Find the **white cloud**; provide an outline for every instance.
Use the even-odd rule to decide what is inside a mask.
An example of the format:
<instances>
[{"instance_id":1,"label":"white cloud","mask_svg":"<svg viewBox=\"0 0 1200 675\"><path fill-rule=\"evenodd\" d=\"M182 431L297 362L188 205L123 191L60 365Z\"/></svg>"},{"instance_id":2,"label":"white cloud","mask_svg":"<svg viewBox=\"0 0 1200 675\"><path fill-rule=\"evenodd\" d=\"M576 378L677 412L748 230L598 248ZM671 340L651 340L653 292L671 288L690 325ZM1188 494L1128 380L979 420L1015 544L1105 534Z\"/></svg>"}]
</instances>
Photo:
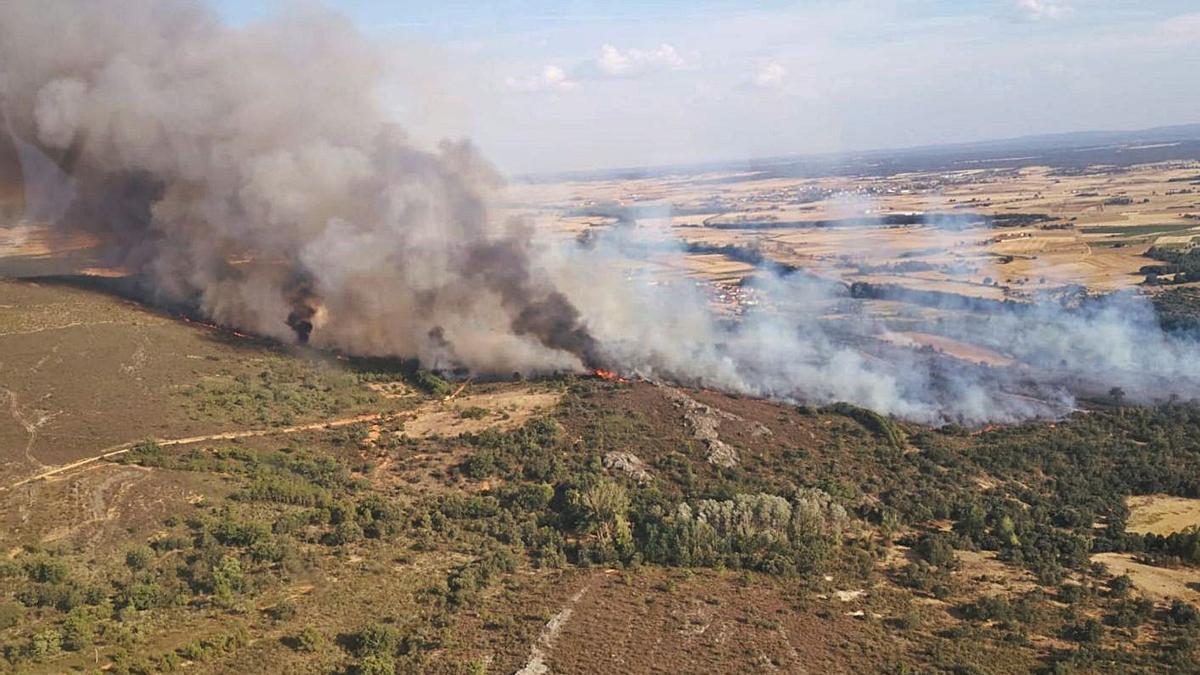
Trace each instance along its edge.
<instances>
[{"instance_id":1,"label":"white cloud","mask_svg":"<svg viewBox=\"0 0 1200 675\"><path fill-rule=\"evenodd\" d=\"M1016 0L955 3L955 12L913 12L909 1L848 0L844 2L757 3L782 9L720 11L719 16L679 13L660 22L628 17L610 22L577 21L533 34L549 41L537 48L531 35L488 34L481 42L452 45L460 68L473 74L450 100L463 107L461 128L446 135L471 135L507 171L664 164L798 152L835 152L1096 128L1139 128L1192 121L1200 108L1193 54L1200 38L1200 9L1195 0L1143 1L1136 12L1120 0L1067 0L1072 13L1035 22ZM665 41L686 61L681 69L618 77L605 74L597 63L603 44L613 45L622 57L630 46L651 50ZM558 64L575 90L516 95L503 86L508 75L538 75L546 63ZM431 69L419 58L412 67L425 77ZM404 103L423 107L422 98L409 95Z\"/></svg>"},{"instance_id":2,"label":"white cloud","mask_svg":"<svg viewBox=\"0 0 1200 675\"><path fill-rule=\"evenodd\" d=\"M1068 15L1072 12L1072 8L1067 0L1017 0L1018 9L1023 12L1025 16L1033 20L1054 19L1060 18Z\"/></svg>"},{"instance_id":3,"label":"white cloud","mask_svg":"<svg viewBox=\"0 0 1200 675\"><path fill-rule=\"evenodd\" d=\"M1200 41L1200 13L1191 13L1172 17L1163 22L1162 31L1169 39L1181 41Z\"/></svg>"},{"instance_id":4,"label":"white cloud","mask_svg":"<svg viewBox=\"0 0 1200 675\"><path fill-rule=\"evenodd\" d=\"M644 50L633 48L622 50L610 44L603 44L595 63L600 73L611 77L632 76L652 71L677 69L685 66L686 62L672 45L664 43L654 49Z\"/></svg>"},{"instance_id":5,"label":"white cloud","mask_svg":"<svg viewBox=\"0 0 1200 675\"><path fill-rule=\"evenodd\" d=\"M788 75L787 69L779 63L772 61L761 66L753 76L752 81L755 86L766 89L780 89L784 84Z\"/></svg>"},{"instance_id":6,"label":"white cloud","mask_svg":"<svg viewBox=\"0 0 1200 675\"><path fill-rule=\"evenodd\" d=\"M506 87L511 91L531 93L536 92L562 92L575 90L579 87L579 83L569 77L564 69L555 65L545 65L538 74L515 77L510 77L505 80Z\"/></svg>"}]
</instances>

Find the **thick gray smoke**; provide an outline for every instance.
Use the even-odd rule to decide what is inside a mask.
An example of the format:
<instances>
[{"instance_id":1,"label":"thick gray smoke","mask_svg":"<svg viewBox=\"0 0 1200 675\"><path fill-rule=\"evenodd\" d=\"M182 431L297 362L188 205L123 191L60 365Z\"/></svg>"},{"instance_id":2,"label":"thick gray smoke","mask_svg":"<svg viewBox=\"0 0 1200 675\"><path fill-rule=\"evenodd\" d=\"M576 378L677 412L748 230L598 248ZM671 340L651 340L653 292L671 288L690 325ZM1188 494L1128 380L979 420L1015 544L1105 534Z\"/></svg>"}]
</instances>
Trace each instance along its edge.
<instances>
[{"instance_id":1,"label":"thick gray smoke","mask_svg":"<svg viewBox=\"0 0 1200 675\"><path fill-rule=\"evenodd\" d=\"M489 195L500 179L467 143L444 143L435 153L418 149L382 112L375 96L382 65L370 43L343 17L316 9L297 10L272 21L239 29L227 28L209 8L184 0L18 0L0 4L0 110L20 156L29 200L25 218L54 224L59 232L93 232L105 247L110 261L149 277L159 300L192 305L218 322L286 340L302 340L359 354L416 356L429 363L503 372L579 368L595 349L575 310L531 262L531 233L518 223L496 223L488 211Z\"/></svg>"},{"instance_id":2,"label":"thick gray smoke","mask_svg":"<svg viewBox=\"0 0 1200 675\"><path fill-rule=\"evenodd\" d=\"M982 366L897 344L898 323L866 312L844 286L799 274L762 273L755 284L765 304L736 321L714 314L707 291L685 282L668 286L630 273L651 258L683 255L671 235L629 225L583 246L551 246L523 223L498 221L488 210L499 176L465 143L446 143L433 152L416 147L383 113L374 97L383 66L372 47L345 18L309 9L244 28L228 28L212 11L186 0L11 0L0 4L0 112L11 161L0 160L0 224L33 220L65 234L93 233L110 259L148 278L159 301L187 304L221 323L279 338L366 355L414 356L435 367L532 374L602 365L630 373L797 401L847 401L913 420L978 422L1060 414L1074 404L1073 392L1123 387L1134 400L1200 393L1200 350L1194 342L1162 333L1143 298L1118 298L1068 311L1051 304L982 312L943 308L938 320L907 324L994 350L1014 365ZM11 212L15 181L23 184L21 217Z\"/></svg>"}]
</instances>

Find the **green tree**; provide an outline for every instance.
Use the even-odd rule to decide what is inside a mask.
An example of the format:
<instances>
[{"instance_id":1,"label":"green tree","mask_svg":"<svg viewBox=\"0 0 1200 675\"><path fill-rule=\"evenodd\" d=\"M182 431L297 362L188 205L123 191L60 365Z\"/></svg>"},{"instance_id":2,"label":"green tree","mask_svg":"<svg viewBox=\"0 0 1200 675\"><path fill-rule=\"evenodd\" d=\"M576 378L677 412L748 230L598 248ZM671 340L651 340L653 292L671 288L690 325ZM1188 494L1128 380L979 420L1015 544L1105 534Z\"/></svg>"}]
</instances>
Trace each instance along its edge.
<instances>
[{"instance_id":1,"label":"green tree","mask_svg":"<svg viewBox=\"0 0 1200 675\"><path fill-rule=\"evenodd\" d=\"M633 553L633 542L632 529L628 520L629 502L627 491L620 485L610 480L602 480L587 488L573 492L571 496L571 506L583 526L584 531L595 534L600 544L612 546L618 555L624 557Z\"/></svg>"},{"instance_id":2,"label":"green tree","mask_svg":"<svg viewBox=\"0 0 1200 675\"><path fill-rule=\"evenodd\" d=\"M31 638L29 652L35 659L42 660L57 655L62 651L63 643L62 635L57 629L48 628L34 634Z\"/></svg>"},{"instance_id":3,"label":"green tree","mask_svg":"<svg viewBox=\"0 0 1200 675\"><path fill-rule=\"evenodd\" d=\"M1114 597L1125 597L1133 586L1132 579L1127 575L1121 575L1113 578L1109 582L1109 587L1111 592Z\"/></svg>"},{"instance_id":4,"label":"green tree","mask_svg":"<svg viewBox=\"0 0 1200 675\"><path fill-rule=\"evenodd\" d=\"M986 530L986 523L987 513L983 506L977 502L971 504L955 524L954 529L961 534L975 541L980 541Z\"/></svg>"},{"instance_id":5,"label":"green tree","mask_svg":"<svg viewBox=\"0 0 1200 675\"><path fill-rule=\"evenodd\" d=\"M70 574L66 563L61 560L47 557L41 557L26 563L25 569L30 580L41 583L58 584L63 583Z\"/></svg>"},{"instance_id":6,"label":"green tree","mask_svg":"<svg viewBox=\"0 0 1200 675\"><path fill-rule=\"evenodd\" d=\"M996 535L1003 545L1016 548L1020 546L1020 540L1016 533L1015 525L1012 519L1009 515L1005 514L996 525Z\"/></svg>"},{"instance_id":7,"label":"green tree","mask_svg":"<svg viewBox=\"0 0 1200 675\"><path fill-rule=\"evenodd\" d=\"M226 605L231 603L235 595L241 592L244 586L244 576L239 559L235 556L227 554L223 556L213 568L211 573L213 593L219 604Z\"/></svg>"},{"instance_id":8,"label":"green tree","mask_svg":"<svg viewBox=\"0 0 1200 675\"><path fill-rule=\"evenodd\" d=\"M125 561L127 566L134 571L138 571L146 569L154 559L154 551L147 546L139 546L129 550L126 554Z\"/></svg>"},{"instance_id":9,"label":"green tree","mask_svg":"<svg viewBox=\"0 0 1200 675\"><path fill-rule=\"evenodd\" d=\"M62 633L62 647L69 651L78 651L86 648L92 644L95 636L95 628L91 617L84 610L76 609L71 612L64 623Z\"/></svg>"},{"instance_id":10,"label":"green tree","mask_svg":"<svg viewBox=\"0 0 1200 675\"><path fill-rule=\"evenodd\" d=\"M952 545L946 535L939 533L925 534L918 542L916 548L917 553L932 565L944 569L952 569L957 562Z\"/></svg>"}]
</instances>

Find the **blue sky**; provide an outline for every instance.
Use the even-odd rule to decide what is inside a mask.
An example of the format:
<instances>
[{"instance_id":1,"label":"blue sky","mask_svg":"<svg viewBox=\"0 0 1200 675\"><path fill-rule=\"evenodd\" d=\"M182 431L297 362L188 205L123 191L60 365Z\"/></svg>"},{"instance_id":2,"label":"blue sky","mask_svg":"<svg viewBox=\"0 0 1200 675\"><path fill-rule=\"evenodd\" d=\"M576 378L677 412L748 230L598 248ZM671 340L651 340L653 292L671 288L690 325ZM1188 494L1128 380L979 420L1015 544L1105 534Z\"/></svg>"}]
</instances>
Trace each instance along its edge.
<instances>
[{"instance_id":1,"label":"blue sky","mask_svg":"<svg viewBox=\"0 0 1200 675\"><path fill-rule=\"evenodd\" d=\"M337 0L325 3L350 16L387 56L390 74L379 92L385 104L421 140L470 136L505 170L518 172L673 163L808 152L833 152L1099 128L1135 128L1200 120L1200 4L1193 0L837 0L731 2L722 0L421 2L373 0ZM229 23L239 24L267 17L280 2L216 0L215 5Z\"/></svg>"}]
</instances>

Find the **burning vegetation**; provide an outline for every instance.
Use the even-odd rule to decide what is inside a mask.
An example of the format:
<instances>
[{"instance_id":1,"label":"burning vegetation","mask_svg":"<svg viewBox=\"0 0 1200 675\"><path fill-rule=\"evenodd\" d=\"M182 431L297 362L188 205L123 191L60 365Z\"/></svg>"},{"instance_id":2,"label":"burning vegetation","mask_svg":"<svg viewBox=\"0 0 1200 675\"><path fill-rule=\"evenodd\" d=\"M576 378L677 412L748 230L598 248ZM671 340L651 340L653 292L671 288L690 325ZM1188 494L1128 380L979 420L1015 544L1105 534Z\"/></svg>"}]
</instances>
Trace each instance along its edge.
<instances>
[{"instance_id":1,"label":"burning vegetation","mask_svg":"<svg viewBox=\"0 0 1200 675\"><path fill-rule=\"evenodd\" d=\"M601 380L613 382L625 382L627 380L614 371L597 368L592 371L593 375Z\"/></svg>"}]
</instances>

